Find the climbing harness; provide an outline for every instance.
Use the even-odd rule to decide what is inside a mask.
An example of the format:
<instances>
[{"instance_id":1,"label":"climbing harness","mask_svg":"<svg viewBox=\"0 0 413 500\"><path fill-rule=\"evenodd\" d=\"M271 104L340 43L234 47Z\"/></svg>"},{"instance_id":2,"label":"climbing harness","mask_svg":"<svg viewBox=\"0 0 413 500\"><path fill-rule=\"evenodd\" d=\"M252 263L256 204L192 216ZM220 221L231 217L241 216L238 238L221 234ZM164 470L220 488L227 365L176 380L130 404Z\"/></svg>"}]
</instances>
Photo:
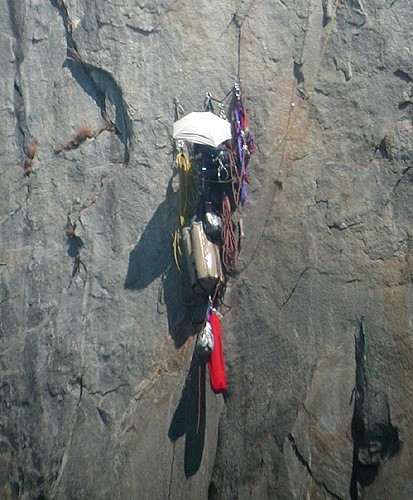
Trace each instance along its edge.
<instances>
[{"instance_id":1,"label":"climbing harness","mask_svg":"<svg viewBox=\"0 0 413 500\"><path fill-rule=\"evenodd\" d=\"M194 294L209 298L202 328L197 336L196 353L207 358L211 389L216 392L223 392L227 387L222 340L221 317L219 309L223 304L223 296L227 276L237 270L238 257L244 232L241 210L247 196L248 175L247 168L254 149L254 139L247 126L247 111L244 105L241 85L238 81L222 100L213 97L211 92L205 92L204 112L193 112L182 117L184 110L175 98L175 119L173 136L176 141L175 164L178 172L179 184L177 205L178 209L177 228L173 236L174 256L178 269L183 270L180 261L184 258L189 279ZM226 112L224 102L231 96Z\"/></svg>"}]
</instances>

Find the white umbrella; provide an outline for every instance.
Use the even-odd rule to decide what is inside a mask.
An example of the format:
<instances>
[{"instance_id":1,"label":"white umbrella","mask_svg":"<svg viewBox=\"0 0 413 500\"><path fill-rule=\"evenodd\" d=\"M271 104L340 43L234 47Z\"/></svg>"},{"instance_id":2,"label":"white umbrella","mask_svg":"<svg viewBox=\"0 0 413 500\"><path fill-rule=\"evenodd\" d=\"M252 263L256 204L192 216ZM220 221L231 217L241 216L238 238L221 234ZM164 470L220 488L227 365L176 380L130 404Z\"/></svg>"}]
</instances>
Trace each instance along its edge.
<instances>
[{"instance_id":1,"label":"white umbrella","mask_svg":"<svg viewBox=\"0 0 413 500\"><path fill-rule=\"evenodd\" d=\"M216 147L223 142L231 138L231 124L227 120L220 118L211 112L206 111L204 112L193 112L185 116L173 124L173 138L177 140L184 140L193 143L209 145Z\"/></svg>"}]
</instances>

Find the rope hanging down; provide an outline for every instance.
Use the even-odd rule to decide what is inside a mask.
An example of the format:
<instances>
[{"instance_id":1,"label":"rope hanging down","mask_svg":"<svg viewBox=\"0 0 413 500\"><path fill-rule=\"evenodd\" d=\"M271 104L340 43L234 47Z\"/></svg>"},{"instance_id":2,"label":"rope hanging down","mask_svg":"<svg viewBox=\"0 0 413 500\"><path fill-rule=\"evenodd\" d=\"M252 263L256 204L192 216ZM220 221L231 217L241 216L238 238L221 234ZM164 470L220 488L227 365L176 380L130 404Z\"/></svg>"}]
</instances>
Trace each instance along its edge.
<instances>
[{"instance_id":1,"label":"rope hanging down","mask_svg":"<svg viewBox=\"0 0 413 500\"><path fill-rule=\"evenodd\" d=\"M229 199L227 195L224 195L222 201L222 211L221 209L222 227L221 237L222 243L222 262L226 270L229 272L235 271L238 258L238 241L235 235L231 215L231 207Z\"/></svg>"},{"instance_id":2,"label":"rope hanging down","mask_svg":"<svg viewBox=\"0 0 413 500\"><path fill-rule=\"evenodd\" d=\"M331 35L333 26L337 13L339 2L339 0L335 0L334 6L329 20L329 24L325 39L312 77L311 84L313 88L317 81L319 72L324 58L327 45ZM297 89L296 87L292 89L291 105L286 127L287 129L283 137L273 150L271 154L275 154L281 146L284 146L290 134L302 113L303 107L300 107L293 118L291 118L293 107L293 96ZM248 268L255 258L260 247L268 223L275 198L276 193L279 188L279 185L276 181L268 208L268 212L264 222L262 231L255 248L249 261L245 266L243 270ZM307 92L303 99L308 102L311 98L314 92ZM279 170L282 170L285 155L283 151L281 158Z\"/></svg>"}]
</instances>

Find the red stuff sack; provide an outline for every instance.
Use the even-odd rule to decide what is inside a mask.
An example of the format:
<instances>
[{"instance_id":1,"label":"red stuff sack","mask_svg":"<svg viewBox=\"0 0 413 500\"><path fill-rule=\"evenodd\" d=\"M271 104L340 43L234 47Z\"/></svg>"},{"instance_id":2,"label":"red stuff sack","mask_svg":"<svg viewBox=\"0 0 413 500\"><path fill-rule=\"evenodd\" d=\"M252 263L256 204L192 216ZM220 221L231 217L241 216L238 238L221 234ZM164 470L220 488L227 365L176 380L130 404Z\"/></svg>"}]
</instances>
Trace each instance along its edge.
<instances>
[{"instance_id":1,"label":"red stuff sack","mask_svg":"<svg viewBox=\"0 0 413 500\"><path fill-rule=\"evenodd\" d=\"M219 393L225 390L227 386L226 377L221 335L221 321L219 316L216 312L212 311L209 317L209 321L212 328L212 333L214 340L214 346L208 360L208 365L211 387L214 392Z\"/></svg>"}]
</instances>

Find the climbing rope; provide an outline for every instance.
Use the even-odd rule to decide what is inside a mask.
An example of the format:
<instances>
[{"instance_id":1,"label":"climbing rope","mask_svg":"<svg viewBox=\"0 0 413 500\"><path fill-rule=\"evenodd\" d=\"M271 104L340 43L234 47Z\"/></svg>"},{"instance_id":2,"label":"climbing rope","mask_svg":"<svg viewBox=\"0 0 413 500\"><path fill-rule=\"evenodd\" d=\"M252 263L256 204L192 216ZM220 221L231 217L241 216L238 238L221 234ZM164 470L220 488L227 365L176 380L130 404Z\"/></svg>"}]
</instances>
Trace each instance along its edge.
<instances>
[{"instance_id":1,"label":"climbing rope","mask_svg":"<svg viewBox=\"0 0 413 500\"><path fill-rule=\"evenodd\" d=\"M196 206L197 202L197 195L196 182L194 176L191 175L191 164L188 155L184 151L180 151L176 156L176 163L178 170L179 179L178 202L178 216L180 227L184 226L187 218L192 212Z\"/></svg>"},{"instance_id":2,"label":"climbing rope","mask_svg":"<svg viewBox=\"0 0 413 500\"><path fill-rule=\"evenodd\" d=\"M238 171L233 151L229 151L229 158L230 174L231 178L230 181L232 184L231 189L232 187L232 195L237 208L239 207L240 201L240 197L242 186L242 174Z\"/></svg>"},{"instance_id":3,"label":"climbing rope","mask_svg":"<svg viewBox=\"0 0 413 500\"><path fill-rule=\"evenodd\" d=\"M311 85L314 86L318 78L318 74L324 58L326 48L331 35L333 26L337 13L339 2L339 0L336 0L334 6L330 19L328 28L324 42L321 49L319 58L312 78ZM287 122L287 129L281 140L274 149L272 154L275 154L282 145L285 149L285 144L290 134L301 114L303 107L300 107L294 117L292 119L293 101L293 97L297 87L292 87L291 104ZM279 189L279 185L276 181L271 198L266 219L265 220L262 231L252 255L247 264L245 264L243 271L244 271L248 268L255 258L260 246L271 214L271 210L273 206L276 192ZM307 93L304 97L304 101L308 102L314 93ZM285 150L284 148L280 163L280 171L282 168L285 156Z\"/></svg>"},{"instance_id":4,"label":"climbing rope","mask_svg":"<svg viewBox=\"0 0 413 500\"><path fill-rule=\"evenodd\" d=\"M181 271L181 267L179 261L182 256L182 252L180 246L180 235L179 230L176 230L172 235L173 243L172 241L174 259L176 266L179 271Z\"/></svg>"},{"instance_id":5,"label":"climbing rope","mask_svg":"<svg viewBox=\"0 0 413 500\"><path fill-rule=\"evenodd\" d=\"M178 171L179 183L177 207L178 213L179 228L173 234L173 244L174 258L176 265L179 270L181 269L179 262L182 252L180 246L180 229L184 227L187 222L187 220L197 206L197 188L196 179L192 174L192 167L187 153L181 149L177 154L175 161Z\"/></svg>"},{"instance_id":6,"label":"climbing rope","mask_svg":"<svg viewBox=\"0 0 413 500\"><path fill-rule=\"evenodd\" d=\"M222 262L225 268L229 272L234 271L236 267L238 255L238 243L234 231L231 216L231 205L228 196L224 194L222 201L221 217L223 225L221 234L222 244Z\"/></svg>"},{"instance_id":7,"label":"climbing rope","mask_svg":"<svg viewBox=\"0 0 413 500\"><path fill-rule=\"evenodd\" d=\"M339 2L339 0L336 0L330 20L329 26L320 54L314 73L310 82L312 84L309 86L313 87L318 78L318 74L322 63L327 45L332 32L333 22L336 16ZM275 149L274 154L279 148L289 137L290 133L298 119L300 115L303 108L300 108L291 122L287 127L287 130L284 136ZM304 98L305 101L309 101L312 95L310 92Z\"/></svg>"}]
</instances>

